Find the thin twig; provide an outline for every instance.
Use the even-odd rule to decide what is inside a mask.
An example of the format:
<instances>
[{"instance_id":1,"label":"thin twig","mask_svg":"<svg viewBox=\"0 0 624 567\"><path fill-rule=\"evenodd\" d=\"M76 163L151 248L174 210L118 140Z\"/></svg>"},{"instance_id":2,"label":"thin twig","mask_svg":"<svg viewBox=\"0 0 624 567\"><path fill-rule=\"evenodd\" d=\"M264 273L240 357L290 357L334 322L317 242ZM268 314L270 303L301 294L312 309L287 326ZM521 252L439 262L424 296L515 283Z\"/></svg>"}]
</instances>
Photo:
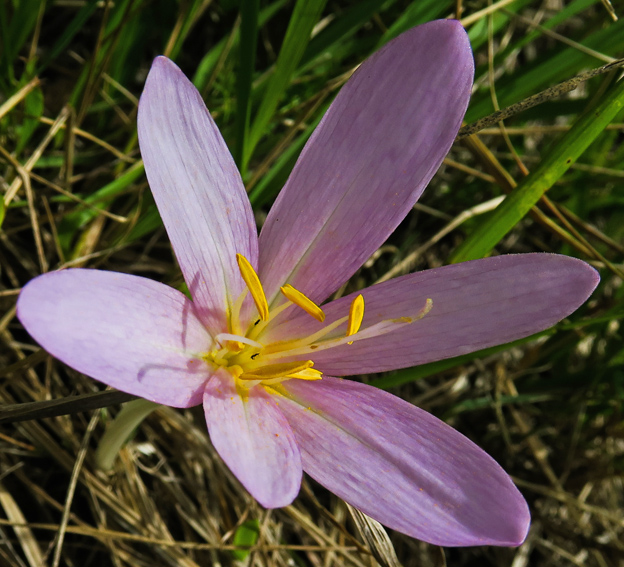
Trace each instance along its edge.
<instances>
[{"instance_id":1,"label":"thin twig","mask_svg":"<svg viewBox=\"0 0 624 567\"><path fill-rule=\"evenodd\" d=\"M53 417L83 412L119 404L136 399L136 396L115 390L109 390L100 392L42 401L30 402L0 406L0 423L8 423Z\"/></svg>"},{"instance_id":2,"label":"thin twig","mask_svg":"<svg viewBox=\"0 0 624 567\"><path fill-rule=\"evenodd\" d=\"M31 80L18 91L6 100L0 107L0 119L17 105L35 88L41 84L37 76Z\"/></svg>"},{"instance_id":3,"label":"thin twig","mask_svg":"<svg viewBox=\"0 0 624 567\"><path fill-rule=\"evenodd\" d=\"M23 166L24 170L30 173L42 155L48 145L66 121L69 115L69 110L65 106L61 111L44 138ZM4 197L4 201L5 207L9 205L21 187L23 182L22 177L17 177L11 184Z\"/></svg>"},{"instance_id":4,"label":"thin twig","mask_svg":"<svg viewBox=\"0 0 624 567\"><path fill-rule=\"evenodd\" d=\"M500 0L497 2L464 18L460 20L461 24L465 27L468 27L487 15L494 13L500 10L506 6L513 3L516 0Z\"/></svg>"},{"instance_id":5,"label":"thin twig","mask_svg":"<svg viewBox=\"0 0 624 567\"><path fill-rule=\"evenodd\" d=\"M52 567L58 567L60 563L61 554L66 533L72 504L81 469L83 465L91 436L99 419L99 412L94 412L85 432L81 445L79 449L74 467L71 475L60 525L57 534L57 540L53 558Z\"/></svg>"},{"instance_id":6,"label":"thin twig","mask_svg":"<svg viewBox=\"0 0 624 567\"><path fill-rule=\"evenodd\" d=\"M38 218L35 208L34 199L29 172L8 152L0 145L0 152L5 159L14 167L22 181L26 195L33 234L41 273L48 272L48 264L45 256Z\"/></svg>"},{"instance_id":7,"label":"thin twig","mask_svg":"<svg viewBox=\"0 0 624 567\"><path fill-rule=\"evenodd\" d=\"M528 18L516 13L513 13L503 10L509 17L522 22L530 28L538 29L541 33L592 57L607 63L612 63L616 61L616 59L574 41L569 38L542 26Z\"/></svg>"},{"instance_id":8,"label":"thin twig","mask_svg":"<svg viewBox=\"0 0 624 567\"><path fill-rule=\"evenodd\" d=\"M605 73L615 70L624 66L624 59L619 59L601 67L581 73L576 76L528 97L522 101L495 112L471 124L465 126L460 129L456 139L457 142L484 129L492 126L503 120L550 100L557 98L575 89L582 83L590 79Z\"/></svg>"},{"instance_id":9,"label":"thin twig","mask_svg":"<svg viewBox=\"0 0 624 567\"><path fill-rule=\"evenodd\" d=\"M474 206L469 209L465 210L453 219L432 237L423 244L408 254L396 265L374 283L377 284L411 271L414 267L418 258L428 249L467 220L476 216L492 211L504 200L505 196L500 196Z\"/></svg>"}]
</instances>

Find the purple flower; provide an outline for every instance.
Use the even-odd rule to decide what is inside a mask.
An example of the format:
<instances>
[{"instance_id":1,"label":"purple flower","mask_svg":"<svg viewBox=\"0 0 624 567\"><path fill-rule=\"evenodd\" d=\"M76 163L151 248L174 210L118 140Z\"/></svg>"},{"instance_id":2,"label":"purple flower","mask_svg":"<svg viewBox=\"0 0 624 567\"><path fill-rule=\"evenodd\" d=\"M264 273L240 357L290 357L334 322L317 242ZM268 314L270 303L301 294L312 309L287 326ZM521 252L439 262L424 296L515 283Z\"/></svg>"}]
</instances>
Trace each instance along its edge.
<instances>
[{"instance_id":1,"label":"purple flower","mask_svg":"<svg viewBox=\"0 0 624 567\"><path fill-rule=\"evenodd\" d=\"M149 182L193 299L160 283L125 274L79 269L48 273L26 285L18 301L18 316L33 337L58 359L108 385L169 406L188 407L203 403L210 436L215 448L246 489L265 507L286 506L298 495L303 470L347 502L391 528L439 545L518 545L525 539L530 518L526 502L498 464L469 440L429 414L382 390L335 377L397 369L451 357L523 337L553 325L581 305L599 282L595 270L579 260L545 253L495 257L408 275L319 306L359 268L405 217L443 160L456 135L469 100L474 64L467 35L457 21L437 21L415 28L388 44L363 64L345 86L310 139L258 236L253 215L238 171L198 92L171 61L161 57L154 62L140 103L138 121L139 140Z\"/></svg>"}]
</instances>

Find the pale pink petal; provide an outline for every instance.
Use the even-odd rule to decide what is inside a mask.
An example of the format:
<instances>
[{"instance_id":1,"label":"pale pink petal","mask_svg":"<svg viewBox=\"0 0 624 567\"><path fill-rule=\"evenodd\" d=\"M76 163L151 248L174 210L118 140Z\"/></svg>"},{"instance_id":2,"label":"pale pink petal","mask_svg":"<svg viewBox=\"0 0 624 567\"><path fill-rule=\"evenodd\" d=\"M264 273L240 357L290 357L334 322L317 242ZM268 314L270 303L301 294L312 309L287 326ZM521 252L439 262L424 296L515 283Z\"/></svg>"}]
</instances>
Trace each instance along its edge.
<instances>
[{"instance_id":1,"label":"pale pink petal","mask_svg":"<svg viewBox=\"0 0 624 567\"><path fill-rule=\"evenodd\" d=\"M469 100L473 76L473 58L466 33L457 21L436 21L412 29L388 44L363 63L341 91L305 147L289 179L270 212L260 235L260 274L270 301L278 293L280 285L288 282L316 301L322 301L352 275L394 230L410 209L440 165L456 135Z\"/></svg>"},{"instance_id":2,"label":"pale pink petal","mask_svg":"<svg viewBox=\"0 0 624 567\"><path fill-rule=\"evenodd\" d=\"M302 475L301 457L292 430L279 408L274 398L268 395L260 385L246 391L243 396L238 392L232 377L227 371L220 370L208 382L204 396L204 406L210 438L216 450L241 483L259 503L269 509L289 505L299 493Z\"/></svg>"},{"instance_id":3,"label":"pale pink petal","mask_svg":"<svg viewBox=\"0 0 624 567\"><path fill-rule=\"evenodd\" d=\"M139 142L149 183L181 268L201 319L213 333L227 332L227 305L237 299L244 286L236 262L236 253L242 253L254 266L257 262L257 233L252 211L239 173L227 147L198 92L173 62L160 56L154 61L139 104L138 123Z\"/></svg>"},{"instance_id":4,"label":"pale pink petal","mask_svg":"<svg viewBox=\"0 0 624 567\"><path fill-rule=\"evenodd\" d=\"M384 320L416 316L429 298L433 301L432 309L423 318L408 325L398 322L396 331L311 354L317 369L333 375L352 375L377 372L407 367L452 357L522 338L547 328L569 315L585 302L598 283L599 277L596 271L584 262L565 256L535 253L494 257L452 265L408 275L362 290L365 301L364 330ZM276 340L305 336L322 326L305 314L298 313L291 320L275 328L263 341ZM355 293L324 306L326 318L324 325L345 316ZM332 336L338 336L346 331L343 325Z\"/></svg>"},{"instance_id":5,"label":"pale pink petal","mask_svg":"<svg viewBox=\"0 0 624 567\"><path fill-rule=\"evenodd\" d=\"M73 368L119 390L168 406L189 407L201 403L204 385L209 377L209 370L201 355L210 349L211 340L195 313L193 305L182 293L164 285L141 277L118 273L94 270L73 269L45 274L30 281L21 292L17 305L18 318L34 339L48 352Z\"/></svg>"},{"instance_id":6,"label":"pale pink petal","mask_svg":"<svg viewBox=\"0 0 624 567\"><path fill-rule=\"evenodd\" d=\"M288 396L279 396L279 406L291 424L300 447L304 471L338 496L386 526L416 538L441 546L462 546L485 545L516 546L526 537L530 519L527 505L509 477L496 462L472 442L447 425L426 412L388 393L366 385L347 380L325 377L321 381L309 382L291 380L282 384Z\"/></svg>"}]
</instances>

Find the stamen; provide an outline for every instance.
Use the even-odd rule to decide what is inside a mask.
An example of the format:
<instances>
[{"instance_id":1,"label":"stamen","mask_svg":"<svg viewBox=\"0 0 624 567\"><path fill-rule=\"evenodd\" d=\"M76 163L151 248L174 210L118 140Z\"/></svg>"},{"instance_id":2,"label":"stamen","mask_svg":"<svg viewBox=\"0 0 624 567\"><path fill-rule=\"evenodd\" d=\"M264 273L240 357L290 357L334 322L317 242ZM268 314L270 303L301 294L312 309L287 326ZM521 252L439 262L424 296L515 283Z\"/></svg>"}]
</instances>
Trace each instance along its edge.
<instances>
[{"instance_id":1,"label":"stamen","mask_svg":"<svg viewBox=\"0 0 624 567\"><path fill-rule=\"evenodd\" d=\"M248 334L250 338L254 339L259 336L271 321L275 320L278 315L284 311L284 310L292 305L289 301L285 301L284 303L277 307L270 310L269 316L266 321L261 321L256 322L253 327Z\"/></svg>"},{"instance_id":2,"label":"stamen","mask_svg":"<svg viewBox=\"0 0 624 567\"><path fill-rule=\"evenodd\" d=\"M264 386L269 385L273 385L281 383L285 378L300 379L310 381L318 380L322 379L322 372L316 370L312 368L309 368L300 372L294 373L284 377L275 378L261 381Z\"/></svg>"},{"instance_id":3,"label":"stamen","mask_svg":"<svg viewBox=\"0 0 624 567\"><path fill-rule=\"evenodd\" d=\"M412 324L426 316L432 310L433 304L432 299L427 299L424 306L415 316L394 318L381 321L365 328L352 335L353 341L349 341L349 336L338 337L321 340L327 334L346 321L347 317L342 318L329 325L318 332L303 339L274 343L264 348L261 359L265 362L285 357L300 356L312 356L316 353L346 344L387 334L391 332L395 332L404 327Z\"/></svg>"},{"instance_id":4,"label":"stamen","mask_svg":"<svg viewBox=\"0 0 624 567\"><path fill-rule=\"evenodd\" d=\"M242 254L237 254L236 257L241 275L247 286L251 294L261 319L266 322L269 317L269 310L267 300L265 294L258 276L254 269L246 258Z\"/></svg>"},{"instance_id":5,"label":"stamen","mask_svg":"<svg viewBox=\"0 0 624 567\"><path fill-rule=\"evenodd\" d=\"M298 306L321 323L325 320L325 314L321 308L304 294L289 284L287 284L280 288L284 296L293 303Z\"/></svg>"},{"instance_id":6,"label":"stamen","mask_svg":"<svg viewBox=\"0 0 624 567\"><path fill-rule=\"evenodd\" d=\"M351 336L358 332L361 326L364 314L364 297L360 294L355 297L350 306L348 323L346 336ZM346 344L353 344L352 340Z\"/></svg>"},{"instance_id":7,"label":"stamen","mask_svg":"<svg viewBox=\"0 0 624 567\"><path fill-rule=\"evenodd\" d=\"M282 378L289 377L293 375L310 369L313 365L313 361L310 360L306 361L298 361L286 363L280 363L262 366L245 372L239 378L243 380L266 380L276 378Z\"/></svg>"},{"instance_id":8,"label":"stamen","mask_svg":"<svg viewBox=\"0 0 624 567\"><path fill-rule=\"evenodd\" d=\"M318 380L322 378L322 372L317 370L313 368L310 368L294 373L288 375L289 378L293 378L305 380Z\"/></svg>"},{"instance_id":9,"label":"stamen","mask_svg":"<svg viewBox=\"0 0 624 567\"><path fill-rule=\"evenodd\" d=\"M316 332L300 339L296 339L276 342L266 346L263 351L263 356L266 354L279 353L301 347L310 345L322 339L348 320L347 315L337 320Z\"/></svg>"}]
</instances>

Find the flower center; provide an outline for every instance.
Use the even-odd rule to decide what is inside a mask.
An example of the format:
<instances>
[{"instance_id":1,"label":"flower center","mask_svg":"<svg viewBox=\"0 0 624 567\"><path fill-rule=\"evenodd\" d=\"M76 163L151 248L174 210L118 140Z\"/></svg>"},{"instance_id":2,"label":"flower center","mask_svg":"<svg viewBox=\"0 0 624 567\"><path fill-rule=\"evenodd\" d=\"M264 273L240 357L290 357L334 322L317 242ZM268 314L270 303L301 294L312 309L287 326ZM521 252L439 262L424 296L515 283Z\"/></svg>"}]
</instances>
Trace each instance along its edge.
<instances>
[{"instance_id":1,"label":"flower center","mask_svg":"<svg viewBox=\"0 0 624 567\"><path fill-rule=\"evenodd\" d=\"M351 302L348 314L300 338L270 342L262 339L266 330L288 307L295 305L322 324L325 320L325 313L317 304L300 291L288 284L279 288L284 299L270 310L260 279L252 266L244 256L237 254L237 263L246 288L229 309L229 332L217 334L214 348L201 358L213 366L225 368L236 380L237 387L249 388L258 384L273 385L289 379L317 380L322 378L322 373L314 368L314 362L309 358L313 353L345 344L350 345L357 340L374 337L395 330L401 326L410 324L424 316L433 307L430 298L416 317L404 317L382 321L360 331L364 315L364 298L360 293ZM247 294L250 294L259 317L244 330L241 324L241 313ZM346 333L337 335L334 331L346 323Z\"/></svg>"},{"instance_id":2,"label":"flower center","mask_svg":"<svg viewBox=\"0 0 624 567\"><path fill-rule=\"evenodd\" d=\"M293 341L284 341L265 344L260 337L269 325L289 306L296 305L322 324L325 319L325 314L319 306L299 290L288 284L280 288L284 300L274 308L270 310L263 287L255 270L244 256L237 254L237 261L242 278L247 287L231 307L229 321L229 332L220 334L215 337L216 344L213 350L203 356L205 361L215 366L226 368L237 381L238 385L248 388L260 383L267 385L275 384L287 379L320 380L323 373L313 368L314 364L312 360L305 360L282 362L278 359L305 354L305 347L313 351L315 342L319 342L334 329L347 322L347 337L356 334L361 326L364 310L364 300L360 294L352 303L349 315L326 326L307 337ZM258 319L245 330L241 328L240 318L244 300L249 292L258 314Z\"/></svg>"}]
</instances>

